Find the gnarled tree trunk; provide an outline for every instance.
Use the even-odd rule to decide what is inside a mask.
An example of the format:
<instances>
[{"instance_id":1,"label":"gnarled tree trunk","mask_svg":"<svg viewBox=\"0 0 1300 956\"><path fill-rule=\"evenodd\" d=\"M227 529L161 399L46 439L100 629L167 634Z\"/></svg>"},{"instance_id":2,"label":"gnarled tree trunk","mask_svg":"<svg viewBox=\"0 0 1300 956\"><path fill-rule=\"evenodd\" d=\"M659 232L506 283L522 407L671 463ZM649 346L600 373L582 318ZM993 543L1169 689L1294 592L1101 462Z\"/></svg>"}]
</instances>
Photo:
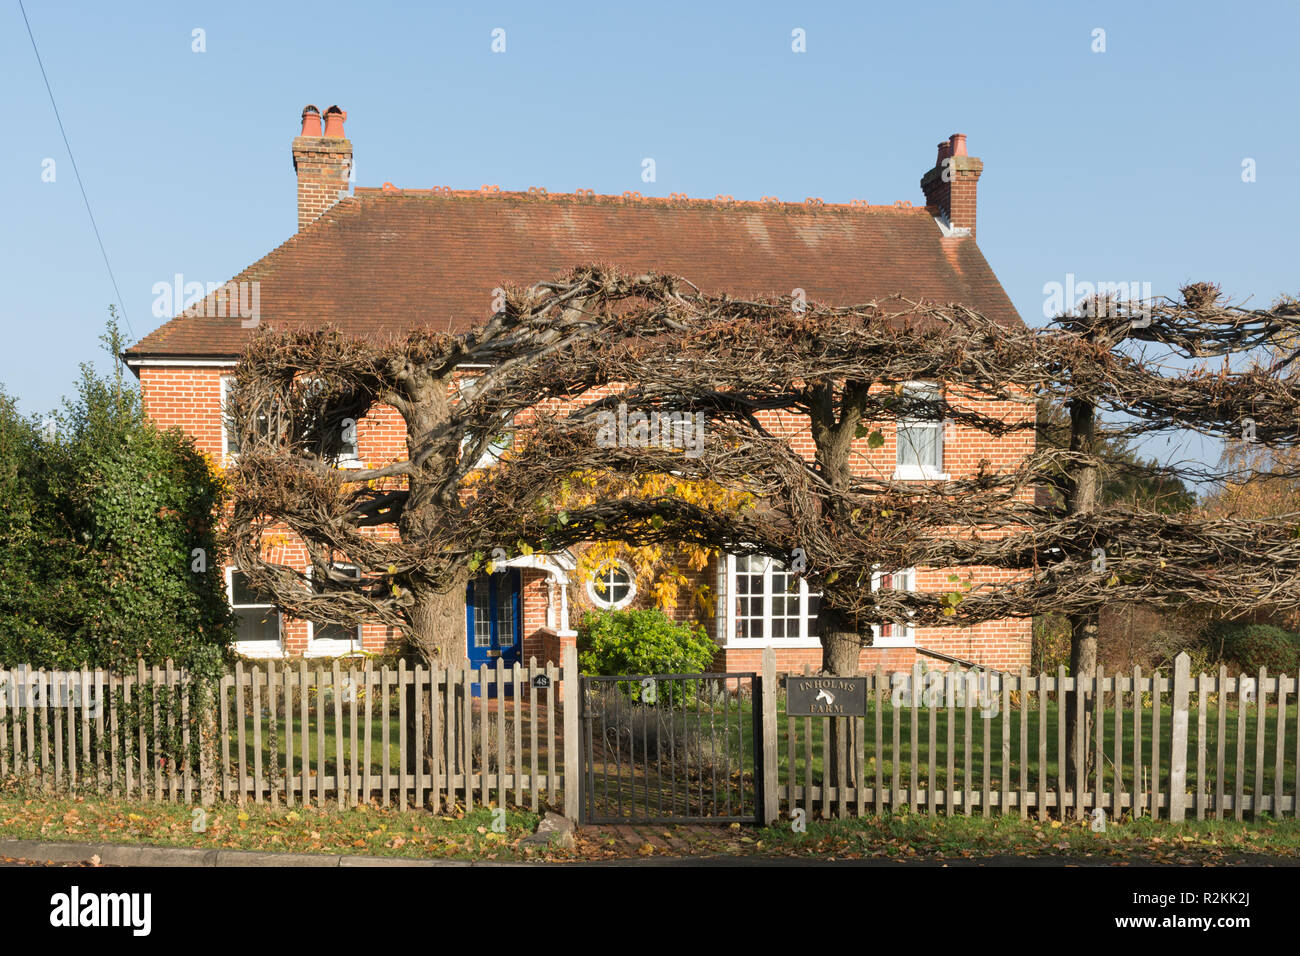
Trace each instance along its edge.
<instances>
[{"instance_id":1,"label":"gnarled tree trunk","mask_svg":"<svg viewBox=\"0 0 1300 956\"><path fill-rule=\"evenodd\" d=\"M1080 768L1086 775L1091 749L1088 744L1091 719L1090 693L1085 692L1084 720L1078 721L1075 695L1082 681L1090 680L1095 673L1097 658L1097 629L1095 613L1070 615L1071 633L1070 672L1076 683L1076 690L1065 696L1067 753L1065 759L1067 786L1074 786ZM1094 511L1097 504L1099 485L1098 469L1090 464L1072 467L1067 495L1067 511L1071 514L1084 514ZM1092 403L1077 398L1069 403L1070 423L1070 450L1088 455L1096 452L1096 410ZM1084 763L1081 769L1076 755L1082 749ZM1081 794L1076 794L1076 809Z\"/></svg>"},{"instance_id":2,"label":"gnarled tree trunk","mask_svg":"<svg viewBox=\"0 0 1300 956\"><path fill-rule=\"evenodd\" d=\"M830 608L823 607L819 616L819 624L823 653L823 673L830 676L853 677L858 675L862 639L842 613ZM828 745L831 756L830 766L824 767L823 778L827 785L837 787L859 779L859 773L855 763L855 747L851 732L851 718L832 718L829 723ZM845 752L846 779L841 781L839 772L841 747Z\"/></svg>"},{"instance_id":3,"label":"gnarled tree trunk","mask_svg":"<svg viewBox=\"0 0 1300 956\"><path fill-rule=\"evenodd\" d=\"M432 671L462 664L467 654L465 596L468 575L459 576L449 591L439 592L425 586L413 588L414 604L410 607L411 627L405 635L409 655ZM423 752L423 772L433 777L437 765L434 759L435 747L445 748L445 731L435 740L433 734L432 694L425 692L416 703L413 686L407 692L407 740L411 742L408 748L407 768L416 771L416 754ZM417 705L420 711L422 747L418 747L415 720ZM431 808L433 795L431 787L425 805ZM459 740L465 729L458 727L455 739ZM445 705L440 708L440 719L445 719ZM457 706L455 712L459 718L464 708ZM447 758L445 754L442 763L446 765Z\"/></svg>"}]
</instances>

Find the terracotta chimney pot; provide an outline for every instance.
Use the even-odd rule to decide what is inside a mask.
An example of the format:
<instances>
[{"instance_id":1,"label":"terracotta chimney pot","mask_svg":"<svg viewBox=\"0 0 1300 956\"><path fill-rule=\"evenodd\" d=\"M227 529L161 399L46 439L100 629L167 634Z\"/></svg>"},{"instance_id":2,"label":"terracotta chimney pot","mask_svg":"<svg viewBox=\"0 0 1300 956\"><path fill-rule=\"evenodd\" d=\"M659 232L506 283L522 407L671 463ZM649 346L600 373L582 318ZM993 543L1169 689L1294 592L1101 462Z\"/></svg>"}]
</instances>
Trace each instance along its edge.
<instances>
[{"instance_id":1,"label":"terracotta chimney pot","mask_svg":"<svg viewBox=\"0 0 1300 956\"><path fill-rule=\"evenodd\" d=\"M318 109L313 105L307 105L302 112L302 130L300 135L304 137L321 137L321 117Z\"/></svg>"},{"instance_id":2,"label":"terracotta chimney pot","mask_svg":"<svg viewBox=\"0 0 1300 956\"><path fill-rule=\"evenodd\" d=\"M325 113L325 127L323 135L327 138L346 138L343 124L348 114L336 106L330 106Z\"/></svg>"}]
</instances>

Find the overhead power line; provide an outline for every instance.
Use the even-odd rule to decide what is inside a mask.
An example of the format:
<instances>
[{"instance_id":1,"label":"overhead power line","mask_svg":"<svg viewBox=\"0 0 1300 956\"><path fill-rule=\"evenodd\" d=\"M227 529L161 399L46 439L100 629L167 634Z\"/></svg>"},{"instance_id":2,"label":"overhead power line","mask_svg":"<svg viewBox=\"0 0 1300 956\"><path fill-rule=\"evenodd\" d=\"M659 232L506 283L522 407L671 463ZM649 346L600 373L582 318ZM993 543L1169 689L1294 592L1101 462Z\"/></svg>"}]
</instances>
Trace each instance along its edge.
<instances>
[{"instance_id":1,"label":"overhead power line","mask_svg":"<svg viewBox=\"0 0 1300 956\"><path fill-rule=\"evenodd\" d=\"M50 100L87 212L97 242L117 298L117 303L127 327L128 332L134 339L134 333L101 235L94 217L92 209L53 94L52 89L35 40L22 0L17 0Z\"/></svg>"}]
</instances>

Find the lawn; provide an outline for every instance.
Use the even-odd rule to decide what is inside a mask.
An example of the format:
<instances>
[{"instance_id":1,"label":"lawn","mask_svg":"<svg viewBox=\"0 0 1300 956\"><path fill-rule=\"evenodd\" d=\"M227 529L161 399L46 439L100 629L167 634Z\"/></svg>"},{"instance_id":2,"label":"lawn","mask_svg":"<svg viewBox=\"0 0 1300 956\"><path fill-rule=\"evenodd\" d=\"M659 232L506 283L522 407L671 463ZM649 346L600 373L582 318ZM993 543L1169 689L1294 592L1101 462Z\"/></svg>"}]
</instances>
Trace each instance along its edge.
<instances>
[{"instance_id":1,"label":"lawn","mask_svg":"<svg viewBox=\"0 0 1300 956\"><path fill-rule=\"evenodd\" d=\"M370 723L370 773L377 778L386 768L395 776L400 765L401 723L394 694L386 718L374 703ZM336 772L339 737L338 728L332 702L324 708L324 727L322 731L316 701L311 701L308 710L308 755L311 771L331 776ZM292 773L299 776L303 768L302 739L303 723L300 710L296 705L289 723L292 735ZM538 744L537 757L541 771L546 771L550 735L545 708L539 705L536 715ZM247 772L253 774L258 751L253 732L251 704L245 704L244 755ZM533 716L525 706L520 719L522 769L527 773L532 770L531 725ZM277 767L282 775L287 752L286 723L282 705L275 718L275 755ZM260 755L264 775L269 770L271 761L271 719L263 704ZM515 708L511 704L505 715L504 760L511 769L515 764L514 735ZM352 709L345 705L342 724L342 750L345 768L352 768ZM231 722L226 738L229 755L228 764L237 776L239 748L233 702L229 702ZM366 737L365 713L363 705L357 715L357 765L365 772ZM487 717L490 750L495 756L498 725L494 710ZM481 766L479 752L482 730L476 709L474 722L475 764ZM440 729L440 740L446 732ZM320 759L323 750L323 772Z\"/></svg>"},{"instance_id":2,"label":"lawn","mask_svg":"<svg viewBox=\"0 0 1300 956\"><path fill-rule=\"evenodd\" d=\"M880 713L884 751L881 771L887 788L896 769L905 785L914 769L924 787L932 759L935 766L936 786L943 790L947 784L949 712L945 708L895 709L886 705ZM963 711L954 712L954 787L981 785L987 732L991 781L995 790L1004 772L1002 745L1004 723L1009 726L1012 784L1018 786L1022 712L1017 708L986 719L972 709L970 777L964 776L966 722ZM1040 773L1046 771L1048 788L1055 788L1061 768L1058 758L1058 719L1054 700L1047 710L1047 760L1044 769L1038 764L1039 713L1034 699L1027 716L1030 790L1037 788ZM812 777L818 783L822 774L823 735L827 721L820 718L793 718L797 730L795 757L800 784L806 773L805 727L810 727ZM1255 793L1256 714L1253 707L1247 710L1243 764L1245 794ZM1233 791L1239 714L1235 707L1229 707L1225 722L1225 791ZM1283 780L1292 792L1295 775L1297 707L1287 706ZM1271 792L1274 781L1277 706L1266 707L1264 792ZM1133 792L1133 716L1131 708L1124 708L1122 732L1123 790ZM1160 723L1160 783L1167 788L1170 766L1173 710L1163 705ZM1218 731L1217 708L1209 707L1206 716L1206 787L1213 793ZM1116 774L1115 710L1104 710L1105 783L1109 789ZM1187 789L1197 790L1197 744L1198 710L1194 704L1189 712ZM870 700L865 722L868 783L875 783L875 702ZM1149 705L1142 714L1142 757L1147 789L1151 786L1152 711ZM788 780L787 719L782 698L778 706L778 755L782 780ZM891 759L895 721L900 732L897 759ZM931 721L934 727L935 749L929 747ZM913 722L916 726L916 749L912 743Z\"/></svg>"}]
</instances>

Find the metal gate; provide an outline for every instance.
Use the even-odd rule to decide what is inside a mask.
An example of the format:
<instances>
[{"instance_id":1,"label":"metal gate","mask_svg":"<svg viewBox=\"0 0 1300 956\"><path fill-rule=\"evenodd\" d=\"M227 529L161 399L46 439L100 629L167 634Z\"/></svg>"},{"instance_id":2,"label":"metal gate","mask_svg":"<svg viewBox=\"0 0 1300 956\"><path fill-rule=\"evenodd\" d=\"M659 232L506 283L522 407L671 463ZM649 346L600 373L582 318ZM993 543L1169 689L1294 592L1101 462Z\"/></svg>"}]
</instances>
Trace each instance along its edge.
<instances>
[{"instance_id":1,"label":"metal gate","mask_svg":"<svg viewBox=\"0 0 1300 956\"><path fill-rule=\"evenodd\" d=\"M582 676L582 781L580 814L582 823L762 822L761 680L754 672L705 674Z\"/></svg>"}]
</instances>

